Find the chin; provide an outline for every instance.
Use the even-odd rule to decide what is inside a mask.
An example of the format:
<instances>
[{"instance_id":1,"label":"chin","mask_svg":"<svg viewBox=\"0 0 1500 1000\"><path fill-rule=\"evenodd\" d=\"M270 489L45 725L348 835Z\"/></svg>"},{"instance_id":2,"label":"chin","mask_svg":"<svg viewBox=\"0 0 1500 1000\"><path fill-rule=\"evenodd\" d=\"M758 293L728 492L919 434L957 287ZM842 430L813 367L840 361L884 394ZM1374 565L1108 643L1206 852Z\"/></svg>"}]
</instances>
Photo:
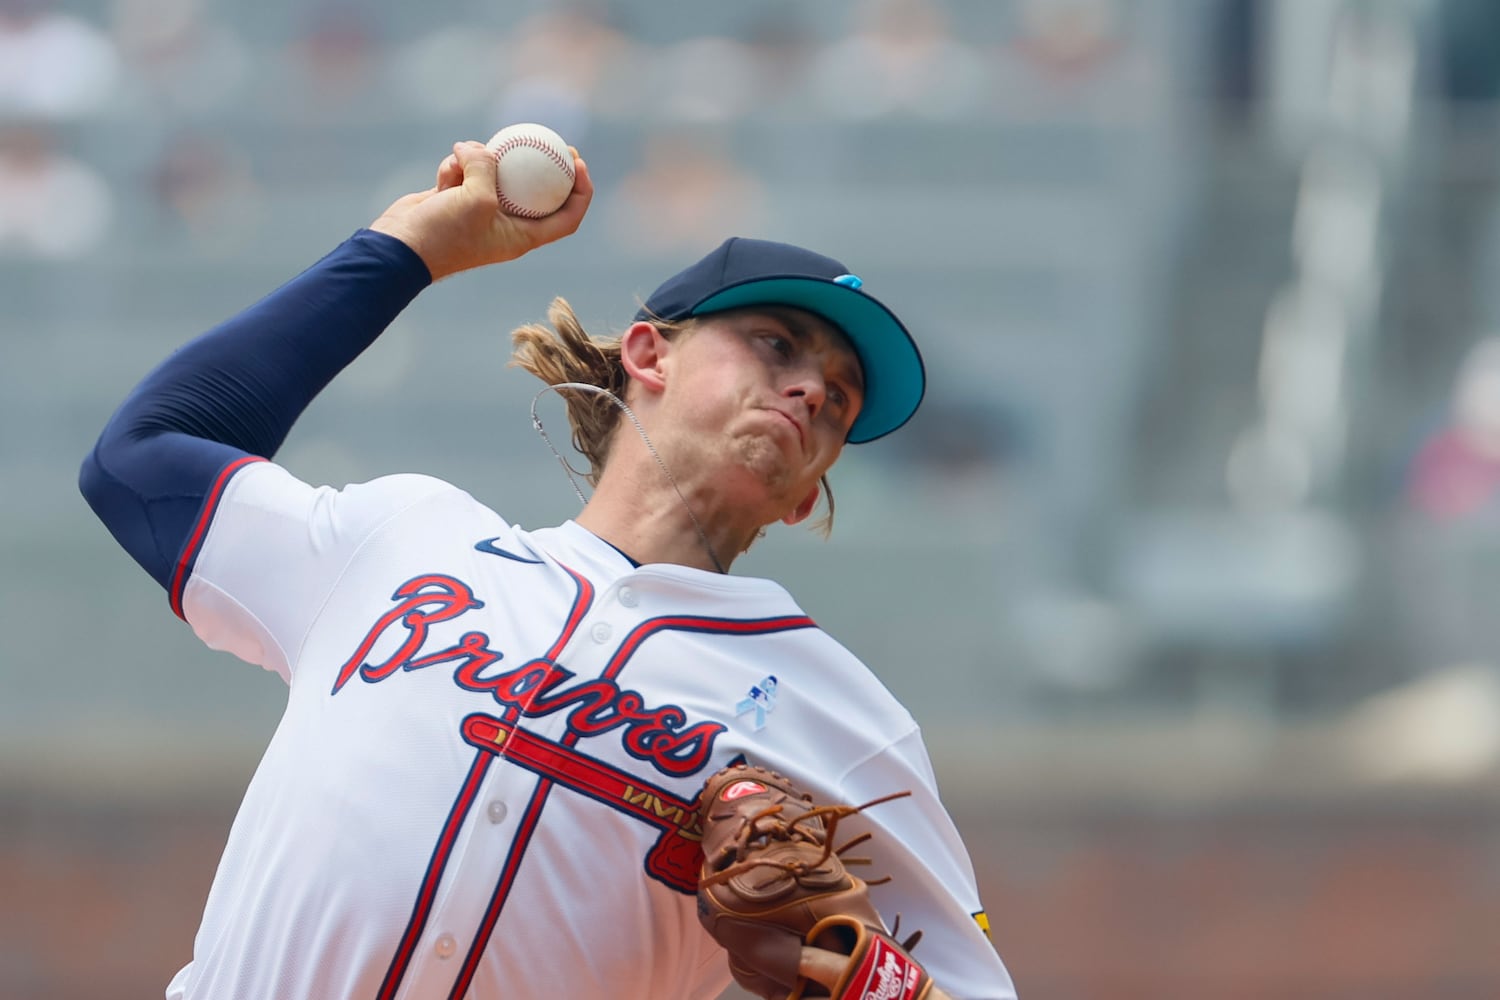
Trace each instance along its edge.
<instances>
[{"instance_id":1,"label":"chin","mask_svg":"<svg viewBox=\"0 0 1500 1000\"><path fill-rule=\"evenodd\" d=\"M738 447L718 478L726 494L733 496L741 507L761 511L758 519L763 525L778 522L793 512L809 488L789 465L787 458L773 443L761 441L759 446Z\"/></svg>"},{"instance_id":2,"label":"chin","mask_svg":"<svg viewBox=\"0 0 1500 1000\"><path fill-rule=\"evenodd\" d=\"M735 451L735 465L770 495L774 495L787 491L795 481L796 475L784 451L776 442L763 438L754 438L746 440L742 439Z\"/></svg>"}]
</instances>

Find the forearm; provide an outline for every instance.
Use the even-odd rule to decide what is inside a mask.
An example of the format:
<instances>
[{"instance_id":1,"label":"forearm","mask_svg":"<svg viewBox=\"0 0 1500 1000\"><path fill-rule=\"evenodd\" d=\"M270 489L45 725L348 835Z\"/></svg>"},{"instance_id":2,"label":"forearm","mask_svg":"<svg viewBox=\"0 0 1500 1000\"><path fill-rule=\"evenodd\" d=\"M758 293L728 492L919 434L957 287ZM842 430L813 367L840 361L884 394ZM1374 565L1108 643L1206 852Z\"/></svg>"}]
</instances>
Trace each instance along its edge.
<instances>
[{"instance_id":1,"label":"forearm","mask_svg":"<svg viewBox=\"0 0 1500 1000\"><path fill-rule=\"evenodd\" d=\"M204 502L224 469L250 455L273 456L300 415L323 388L370 344L431 280L428 270L412 250L389 236L362 230L312 267L259 302L176 351L135 388L110 420L80 471L80 488L92 507L120 543L164 587Z\"/></svg>"},{"instance_id":2,"label":"forearm","mask_svg":"<svg viewBox=\"0 0 1500 1000\"><path fill-rule=\"evenodd\" d=\"M594 191L585 163L575 156L575 186L561 209L541 219L514 219L499 212L495 156L479 142L460 142L439 167L435 187L401 197L371 224L313 267L254 306L182 348L149 375L116 412L80 471L80 487L94 510L124 548L168 590L181 555L185 568L191 556L186 547L215 488L233 467L253 456L272 457L304 409L331 379L363 351L425 286L448 274L513 259L577 230Z\"/></svg>"},{"instance_id":3,"label":"forearm","mask_svg":"<svg viewBox=\"0 0 1500 1000\"><path fill-rule=\"evenodd\" d=\"M420 260L405 246L391 238L363 229L307 270L254 305L177 350L138 385L106 427L100 444L110 446L120 437L146 437L165 431L179 431L269 458L279 448L297 418L326 385L372 343L430 280Z\"/></svg>"}]
</instances>

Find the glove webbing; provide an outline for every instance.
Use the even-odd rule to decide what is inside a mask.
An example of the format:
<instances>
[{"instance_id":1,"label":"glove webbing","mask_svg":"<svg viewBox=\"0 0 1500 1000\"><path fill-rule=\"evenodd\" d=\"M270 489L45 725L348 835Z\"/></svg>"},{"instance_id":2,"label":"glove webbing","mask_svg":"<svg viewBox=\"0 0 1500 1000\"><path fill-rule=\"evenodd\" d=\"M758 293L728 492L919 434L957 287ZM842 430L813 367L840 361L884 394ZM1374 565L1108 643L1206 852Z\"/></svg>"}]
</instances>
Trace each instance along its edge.
<instances>
[{"instance_id":1,"label":"glove webbing","mask_svg":"<svg viewBox=\"0 0 1500 1000\"><path fill-rule=\"evenodd\" d=\"M725 851L732 851L736 860L723 869L701 879L700 886L705 888L720 884L756 867L771 867L795 879L826 870L819 867L835 854L844 865L869 864L869 858L845 858L844 852L872 837L869 833L861 834L837 848L832 848L833 838L839 821L873 806L910 795L909 790L876 798L858 806L826 805L812 808L788 822L761 825L761 821L772 818L783 811L784 804L775 804L745 818L732 843L726 846ZM744 857L751 849L751 840L760 838L790 841L799 840L820 845L823 853L811 861L783 861ZM822 819L826 823L821 842L815 831L806 830L802 824L813 819ZM879 885L890 880L886 877L876 880L867 880L866 885ZM720 820L732 816L730 812L713 817Z\"/></svg>"}]
</instances>

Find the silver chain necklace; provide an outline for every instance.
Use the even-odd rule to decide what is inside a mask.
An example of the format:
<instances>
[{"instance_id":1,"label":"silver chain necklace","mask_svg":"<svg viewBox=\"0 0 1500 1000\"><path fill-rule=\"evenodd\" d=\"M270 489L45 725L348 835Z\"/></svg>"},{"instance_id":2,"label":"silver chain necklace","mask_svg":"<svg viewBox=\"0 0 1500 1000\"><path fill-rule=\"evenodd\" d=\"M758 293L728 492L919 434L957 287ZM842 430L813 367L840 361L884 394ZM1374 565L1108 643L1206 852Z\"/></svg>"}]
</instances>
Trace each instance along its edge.
<instances>
[{"instance_id":1,"label":"silver chain necklace","mask_svg":"<svg viewBox=\"0 0 1500 1000\"><path fill-rule=\"evenodd\" d=\"M534 396L530 409L531 423L562 466L582 506L589 502L578 481L582 474L575 470L553 444L536 412L537 404L542 395L551 390L575 389L605 396L624 413L633 425L679 499L716 571L721 574L728 574L715 552L705 531L679 487L672 473L651 442L638 418L623 400L606 388L579 382L563 382L546 386Z\"/></svg>"}]
</instances>

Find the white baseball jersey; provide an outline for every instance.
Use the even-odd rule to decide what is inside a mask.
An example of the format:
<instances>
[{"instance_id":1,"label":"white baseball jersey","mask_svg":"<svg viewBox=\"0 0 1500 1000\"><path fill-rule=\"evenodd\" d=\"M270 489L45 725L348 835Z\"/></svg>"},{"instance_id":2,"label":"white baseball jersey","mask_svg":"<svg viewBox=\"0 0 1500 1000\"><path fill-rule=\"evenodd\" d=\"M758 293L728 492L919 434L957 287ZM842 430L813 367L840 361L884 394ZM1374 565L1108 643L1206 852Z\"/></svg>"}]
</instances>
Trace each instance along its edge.
<instances>
[{"instance_id":1,"label":"white baseball jersey","mask_svg":"<svg viewBox=\"0 0 1500 1000\"><path fill-rule=\"evenodd\" d=\"M512 526L460 489L426 476L395 476L340 490L310 487L271 462L244 462L226 472L183 559L182 613L205 643L277 672L289 683L288 707L244 797L208 900L191 961L171 982L167 997L254 1000L273 998L713 998L731 982L724 953L697 923L694 894L698 861L693 799L707 776L738 757L788 774L819 800L857 804L900 789L914 792L842 823L841 832L875 829L870 874L893 877L871 892L888 923L899 912L902 931L924 930L916 955L955 998L1012 998L1011 979L986 937L969 857L940 802L917 725L867 669L811 621L776 583L667 565L639 566L575 523L529 532Z\"/></svg>"}]
</instances>

